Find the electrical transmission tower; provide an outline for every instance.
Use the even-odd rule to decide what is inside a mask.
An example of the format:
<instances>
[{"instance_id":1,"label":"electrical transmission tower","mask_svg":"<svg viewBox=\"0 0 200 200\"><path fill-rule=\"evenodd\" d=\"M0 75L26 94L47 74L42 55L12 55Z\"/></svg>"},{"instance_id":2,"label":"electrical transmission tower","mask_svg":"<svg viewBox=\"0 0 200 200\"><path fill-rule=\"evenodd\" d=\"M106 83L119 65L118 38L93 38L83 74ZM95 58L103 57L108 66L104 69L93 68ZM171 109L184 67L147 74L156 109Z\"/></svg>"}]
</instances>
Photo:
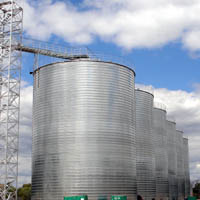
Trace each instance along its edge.
<instances>
[{"instance_id":1,"label":"electrical transmission tower","mask_svg":"<svg viewBox=\"0 0 200 200\"><path fill-rule=\"evenodd\" d=\"M22 37L22 28L23 11L21 7L17 3L12 0L8 1L4 1L0 3L0 183L2 187L0 189L0 199L13 199L17 198L16 191L17 190L13 190L13 187L17 188L18 168L18 149L19 127L19 120L20 98L21 61L22 55L20 50L16 50L16 44L21 43Z\"/></svg>"}]
</instances>

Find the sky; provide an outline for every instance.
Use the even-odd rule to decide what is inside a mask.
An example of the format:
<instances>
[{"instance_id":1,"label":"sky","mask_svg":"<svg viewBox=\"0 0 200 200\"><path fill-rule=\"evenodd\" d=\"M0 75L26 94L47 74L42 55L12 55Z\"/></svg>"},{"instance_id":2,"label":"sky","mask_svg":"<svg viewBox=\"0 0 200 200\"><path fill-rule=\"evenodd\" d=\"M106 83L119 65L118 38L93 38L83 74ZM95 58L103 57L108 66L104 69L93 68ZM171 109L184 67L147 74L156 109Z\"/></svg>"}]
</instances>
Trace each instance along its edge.
<instances>
[{"instance_id":1,"label":"sky","mask_svg":"<svg viewBox=\"0 0 200 200\"><path fill-rule=\"evenodd\" d=\"M200 179L200 14L200 0L81 0L45 0L39 1L19 0L24 9L24 37L31 38L70 47L87 47L94 53L101 54L103 58L110 54L112 61L119 61L134 69L136 73L136 87L153 90L155 101L166 105L169 118L174 118L177 123L177 128L184 131L184 136L189 138L190 158L190 173L192 181ZM32 129L31 125L32 111L32 76L28 73L32 71L33 63L33 56L23 52L22 84L21 101L20 152L20 165L19 163L20 184L30 182L31 166L31 133ZM43 57L40 57L39 65L44 64Z\"/></svg>"}]
</instances>

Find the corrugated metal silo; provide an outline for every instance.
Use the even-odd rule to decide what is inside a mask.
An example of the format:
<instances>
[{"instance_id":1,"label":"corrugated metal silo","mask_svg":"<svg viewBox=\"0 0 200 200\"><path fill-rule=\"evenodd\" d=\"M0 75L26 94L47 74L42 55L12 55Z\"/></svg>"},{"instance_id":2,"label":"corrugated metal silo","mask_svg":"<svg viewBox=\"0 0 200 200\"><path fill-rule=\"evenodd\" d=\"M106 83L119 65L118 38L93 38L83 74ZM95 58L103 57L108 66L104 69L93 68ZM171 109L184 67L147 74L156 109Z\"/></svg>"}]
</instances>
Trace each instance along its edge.
<instances>
[{"instance_id":1,"label":"corrugated metal silo","mask_svg":"<svg viewBox=\"0 0 200 200\"><path fill-rule=\"evenodd\" d=\"M168 181L168 162L167 145L167 141L166 122L166 110L164 110L160 108L155 108L154 106L153 113L153 131L154 139L155 155L155 159L156 185L156 199L168 199L169 194Z\"/></svg>"},{"instance_id":2,"label":"corrugated metal silo","mask_svg":"<svg viewBox=\"0 0 200 200\"><path fill-rule=\"evenodd\" d=\"M184 170L183 153L183 132L178 130L176 130L176 145L177 161L177 172L178 188L178 199L182 200L183 198L184 200Z\"/></svg>"},{"instance_id":3,"label":"corrugated metal silo","mask_svg":"<svg viewBox=\"0 0 200 200\"><path fill-rule=\"evenodd\" d=\"M188 144L188 140L187 138L183 138L183 149L184 165L184 169L185 185L185 197L188 197L190 194L190 181L189 166L189 151Z\"/></svg>"},{"instance_id":4,"label":"corrugated metal silo","mask_svg":"<svg viewBox=\"0 0 200 200\"><path fill-rule=\"evenodd\" d=\"M177 199L178 197L178 193L177 176L176 178L177 172L177 164L176 147L176 123L172 121L168 121L167 119L166 123L167 133L167 139L168 157L168 174L169 192L169 198L170 200Z\"/></svg>"},{"instance_id":5,"label":"corrugated metal silo","mask_svg":"<svg viewBox=\"0 0 200 200\"><path fill-rule=\"evenodd\" d=\"M80 195L87 194L89 199L110 198L110 195L115 195L120 194L127 195L130 200L135 199L136 195L136 160L135 137L135 119L134 90L134 71L127 67L113 63L88 60L77 60L68 62L58 63L47 65L38 69L34 73L33 125L32 177L32 200L60 200L65 196Z\"/></svg>"},{"instance_id":6,"label":"corrugated metal silo","mask_svg":"<svg viewBox=\"0 0 200 200\"><path fill-rule=\"evenodd\" d=\"M146 200L150 199L155 198L156 194L155 173L155 157L153 141L152 126L152 118L153 102L153 98L154 98L152 94L148 92L140 90L135 90L136 106L136 149L137 155L136 159L137 181L137 194L140 195Z\"/></svg>"}]
</instances>

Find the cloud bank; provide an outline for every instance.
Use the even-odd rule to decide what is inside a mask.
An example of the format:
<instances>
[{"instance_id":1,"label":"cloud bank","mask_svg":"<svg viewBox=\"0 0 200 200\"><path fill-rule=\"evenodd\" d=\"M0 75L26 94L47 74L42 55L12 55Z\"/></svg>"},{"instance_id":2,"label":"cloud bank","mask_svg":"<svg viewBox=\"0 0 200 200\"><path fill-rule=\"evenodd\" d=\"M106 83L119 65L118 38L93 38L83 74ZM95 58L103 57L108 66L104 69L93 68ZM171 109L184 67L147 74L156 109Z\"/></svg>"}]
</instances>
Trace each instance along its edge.
<instances>
[{"instance_id":1,"label":"cloud bank","mask_svg":"<svg viewBox=\"0 0 200 200\"><path fill-rule=\"evenodd\" d=\"M97 38L103 41L111 42L125 49L130 50L134 48L155 48L160 47L172 42L178 42L182 44L182 47L187 49L192 52L198 52L200 49L200 0L136 0L132 1L128 0L82 0L81 3L72 4L73 1L68 0L64 1L57 0L57 1L46 0L42 1L34 1L26 0L24 3L24 28L27 35L38 39L47 40L52 36L55 35L62 38L67 42L74 44L90 44Z\"/></svg>"},{"instance_id":2,"label":"cloud bank","mask_svg":"<svg viewBox=\"0 0 200 200\"><path fill-rule=\"evenodd\" d=\"M33 96L32 98L33 87L29 85L28 86L26 82L22 82L21 95L21 100L20 98L21 103L20 116L20 126L19 135L20 133L19 142L19 186L20 186L24 183L30 183L31 181L31 160L32 132L32 102Z\"/></svg>"}]
</instances>

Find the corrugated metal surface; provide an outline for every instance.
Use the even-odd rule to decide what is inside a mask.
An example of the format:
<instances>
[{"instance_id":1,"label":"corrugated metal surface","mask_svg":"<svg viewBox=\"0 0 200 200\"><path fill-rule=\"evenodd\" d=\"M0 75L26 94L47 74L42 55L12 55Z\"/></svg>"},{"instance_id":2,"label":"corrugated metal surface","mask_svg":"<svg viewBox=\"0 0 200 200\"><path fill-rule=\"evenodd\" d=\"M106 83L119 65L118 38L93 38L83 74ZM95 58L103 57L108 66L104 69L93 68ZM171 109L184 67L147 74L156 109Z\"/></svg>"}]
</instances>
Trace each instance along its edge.
<instances>
[{"instance_id":1,"label":"corrugated metal surface","mask_svg":"<svg viewBox=\"0 0 200 200\"><path fill-rule=\"evenodd\" d=\"M190 181L189 166L189 153L188 140L187 138L183 138L183 151L184 165L184 169L185 185L185 197L188 197L190 194Z\"/></svg>"},{"instance_id":2,"label":"corrugated metal surface","mask_svg":"<svg viewBox=\"0 0 200 200\"><path fill-rule=\"evenodd\" d=\"M155 155L153 147L152 121L153 98L153 95L145 91L139 90L135 90L136 104L136 143L137 155L136 159L137 179L137 193L143 197L145 199L150 199L155 198L156 194L155 173Z\"/></svg>"},{"instance_id":3,"label":"corrugated metal surface","mask_svg":"<svg viewBox=\"0 0 200 200\"><path fill-rule=\"evenodd\" d=\"M169 195L168 182L168 162L167 145L167 141L166 122L166 111L162 109L157 108L153 108L153 127L154 143L155 153L155 157L156 183L156 198L159 199L167 199Z\"/></svg>"},{"instance_id":4,"label":"corrugated metal surface","mask_svg":"<svg viewBox=\"0 0 200 200\"><path fill-rule=\"evenodd\" d=\"M166 120L167 135L167 139L168 157L168 173L169 191L169 199L177 199L178 197L178 193L177 176L176 178L177 172L177 163L176 146L176 123L171 121Z\"/></svg>"},{"instance_id":5,"label":"corrugated metal surface","mask_svg":"<svg viewBox=\"0 0 200 200\"><path fill-rule=\"evenodd\" d=\"M183 153L183 132L178 130L176 130L176 145L177 161L177 172L178 188L178 199L184 199L184 170Z\"/></svg>"},{"instance_id":6,"label":"corrugated metal surface","mask_svg":"<svg viewBox=\"0 0 200 200\"><path fill-rule=\"evenodd\" d=\"M41 200L60 200L65 196L80 195L87 194L89 199L97 199L101 197L108 198L112 195L127 195L129 199L135 199L136 195L136 160L135 137L135 119L134 90L134 72L128 68L124 66L111 63L90 61L75 61L69 62L52 64L41 68L34 73L34 91L33 114L33 134L32 179L32 200L40 199Z\"/></svg>"}]
</instances>

